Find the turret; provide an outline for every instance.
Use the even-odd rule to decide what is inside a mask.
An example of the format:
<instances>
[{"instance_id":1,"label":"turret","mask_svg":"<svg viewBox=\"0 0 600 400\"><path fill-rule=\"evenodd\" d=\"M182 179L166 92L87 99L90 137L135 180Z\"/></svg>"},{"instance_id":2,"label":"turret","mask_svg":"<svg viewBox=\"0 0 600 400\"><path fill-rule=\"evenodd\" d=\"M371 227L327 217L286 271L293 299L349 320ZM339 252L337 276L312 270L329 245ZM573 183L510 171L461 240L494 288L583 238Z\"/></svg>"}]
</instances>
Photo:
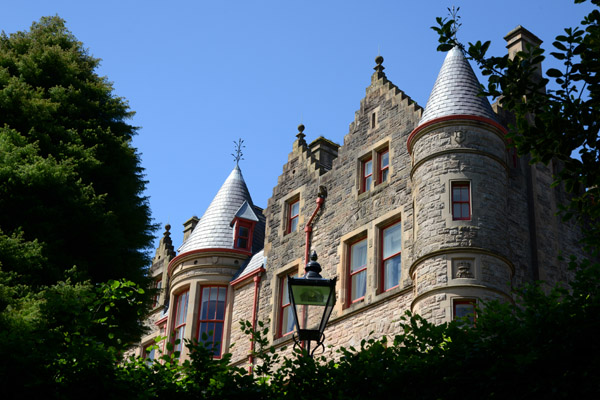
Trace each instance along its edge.
<instances>
[{"instance_id":1,"label":"turret","mask_svg":"<svg viewBox=\"0 0 600 400\"><path fill-rule=\"evenodd\" d=\"M415 207L415 238L413 260L409 272L414 282L415 293L412 310L437 323L448 321L481 300L493 298L510 299L509 285L514 272L506 250L507 236L506 224L508 167L506 161L506 129L498 123L487 99L479 96L479 82L460 48L456 47L448 52L421 119L408 139L408 149L412 158L412 194Z\"/></svg>"}]
</instances>

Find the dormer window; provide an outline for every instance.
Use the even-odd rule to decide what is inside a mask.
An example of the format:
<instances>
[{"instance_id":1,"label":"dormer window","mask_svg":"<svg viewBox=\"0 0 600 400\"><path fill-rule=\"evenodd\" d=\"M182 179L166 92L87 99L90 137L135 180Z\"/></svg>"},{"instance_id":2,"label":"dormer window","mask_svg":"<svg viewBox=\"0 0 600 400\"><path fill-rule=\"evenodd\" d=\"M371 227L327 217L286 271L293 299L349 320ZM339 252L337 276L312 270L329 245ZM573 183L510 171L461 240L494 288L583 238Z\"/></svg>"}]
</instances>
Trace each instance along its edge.
<instances>
[{"instance_id":1,"label":"dormer window","mask_svg":"<svg viewBox=\"0 0 600 400\"><path fill-rule=\"evenodd\" d=\"M250 251L251 238L251 234L252 224L248 222L242 221L238 221L236 224L236 229L235 233L234 246L237 249L246 250Z\"/></svg>"},{"instance_id":2,"label":"dormer window","mask_svg":"<svg viewBox=\"0 0 600 400\"><path fill-rule=\"evenodd\" d=\"M252 247L252 240L254 227L258 221L256 214L249 203L246 200L240 207L236 213L231 223L234 229L233 245L234 249L246 251L251 251Z\"/></svg>"}]
</instances>

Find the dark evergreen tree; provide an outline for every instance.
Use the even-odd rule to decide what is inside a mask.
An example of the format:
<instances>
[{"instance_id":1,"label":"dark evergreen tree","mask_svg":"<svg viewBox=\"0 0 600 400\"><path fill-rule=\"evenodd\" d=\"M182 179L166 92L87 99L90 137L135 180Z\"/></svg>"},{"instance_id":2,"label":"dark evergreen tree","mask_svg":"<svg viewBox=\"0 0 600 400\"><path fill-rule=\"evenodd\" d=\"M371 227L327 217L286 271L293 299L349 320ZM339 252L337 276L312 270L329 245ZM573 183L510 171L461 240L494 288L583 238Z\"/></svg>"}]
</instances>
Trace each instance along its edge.
<instances>
[{"instance_id":1,"label":"dark evergreen tree","mask_svg":"<svg viewBox=\"0 0 600 400\"><path fill-rule=\"evenodd\" d=\"M99 63L67 29L63 20L57 17L48 17L34 23L29 31L0 36L0 211L0 228L4 237L21 237L24 242L37 242L46 261L41 264L24 264L9 259L7 254L0 253L3 271L14 271L19 282L35 286L52 284L64 278L64 271L76 266L80 279L89 279L95 283L124 277L138 283L144 283L144 269L148 261L146 251L152 240L152 228L147 200L142 194L145 185L138 155L130 142L137 129L125 122L132 114L125 100L115 95L107 79L96 74L95 70Z\"/></svg>"},{"instance_id":2,"label":"dark evergreen tree","mask_svg":"<svg viewBox=\"0 0 600 400\"><path fill-rule=\"evenodd\" d=\"M110 82L95 72L99 63L67 29L60 17L47 17L34 24L29 31L0 35L0 360L0 382L26 397L41 395L47 399L54 392L70 397L87 392L93 394L113 373L119 353L127 343L136 341L142 331L143 311L150 297L141 288L147 285L145 269L149 262L147 254L153 231L147 199L142 195L145 185L138 155L130 142L137 129L126 122L133 114L126 101L114 94Z\"/></svg>"}]
</instances>

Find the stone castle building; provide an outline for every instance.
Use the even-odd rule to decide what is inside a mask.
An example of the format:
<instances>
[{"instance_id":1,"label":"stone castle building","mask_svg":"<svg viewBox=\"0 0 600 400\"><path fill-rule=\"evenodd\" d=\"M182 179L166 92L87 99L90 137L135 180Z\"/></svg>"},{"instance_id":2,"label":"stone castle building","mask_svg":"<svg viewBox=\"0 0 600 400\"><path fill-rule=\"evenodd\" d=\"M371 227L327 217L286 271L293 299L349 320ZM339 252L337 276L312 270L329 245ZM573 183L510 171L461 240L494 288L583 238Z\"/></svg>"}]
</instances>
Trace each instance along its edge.
<instances>
[{"instance_id":1,"label":"stone castle building","mask_svg":"<svg viewBox=\"0 0 600 400\"><path fill-rule=\"evenodd\" d=\"M307 145L302 124L265 210L254 205L239 166L235 167L201 218L193 217L184 224L184 241L175 253L167 225L150 269L156 288L161 288L148 322L153 331L141 340L140 353L160 334L175 339L201 339L204 332L216 344L215 356L231 351L233 363L249 363L250 340L239 328L239 321L269 321L269 338L276 347L291 344L293 325L286 285L288 276L303 275L309 248L317 251L325 278L337 277L337 301L325 333L327 346L357 345L365 337L392 336L399 331L399 318L409 309L438 324L472 312L476 304L486 300L513 301L510 288L539 279L551 284L569 279L566 266L557 261L559 249L577 255L577 230L556 217L557 205L567 198L561 187L550 188L556 165L529 165L528 157L517 157L506 141L507 119L501 108L478 96L479 82L461 50L454 48L448 52L424 110L385 76L382 57L377 57L374 74L341 146L321 136ZM520 26L506 36L509 55L525 48L525 42L539 46L542 41ZM187 350L179 344L184 358Z\"/></svg>"}]
</instances>

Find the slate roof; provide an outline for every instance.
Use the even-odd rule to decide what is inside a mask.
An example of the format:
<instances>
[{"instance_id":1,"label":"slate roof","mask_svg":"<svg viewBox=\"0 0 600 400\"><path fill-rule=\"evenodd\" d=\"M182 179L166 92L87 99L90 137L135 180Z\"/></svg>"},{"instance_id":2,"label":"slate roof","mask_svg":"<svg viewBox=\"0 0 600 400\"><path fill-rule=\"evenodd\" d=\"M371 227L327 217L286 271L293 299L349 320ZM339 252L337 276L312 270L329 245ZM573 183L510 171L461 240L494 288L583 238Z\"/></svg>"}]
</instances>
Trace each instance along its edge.
<instances>
[{"instance_id":1,"label":"slate roof","mask_svg":"<svg viewBox=\"0 0 600 400\"><path fill-rule=\"evenodd\" d=\"M487 98L478 96L480 89L480 84L463 52L457 47L453 47L447 54L436 81L420 121L419 125L437 118L453 115L466 115L486 117L495 121L497 120Z\"/></svg>"},{"instance_id":2,"label":"slate roof","mask_svg":"<svg viewBox=\"0 0 600 400\"><path fill-rule=\"evenodd\" d=\"M179 254L200 249L210 248L233 249L233 228L230 224L236 214L242 205L246 202L252 206L252 200L240 169L237 165L225 181L200 220L186 241L178 248Z\"/></svg>"},{"instance_id":3,"label":"slate roof","mask_svg":"<svg viewBox=\"0 0 600 400\"><path fill-rule=\"evenodd\" d=\"M266 264L266 257L264 257L264 250L262 250L257 253L251 257L245 265L241 267L237 274L232 278L232 282L233 281L241 277L245 276L262 267Z\"/></svg>"},{"instance_id":4,"label":"slate roof","mask_svg":"<svg viewBox=\"0 0 600 400\"><path fill-rule=\"evenodd\" d=\"M258 222L259 220L254 211L252 206L247 202L249 201L245 201L240 207L234 216L235 219L235 217L252 221ZM233 221L232 219L231 225L233 225Z\"/></svg>"}]
</instances>

